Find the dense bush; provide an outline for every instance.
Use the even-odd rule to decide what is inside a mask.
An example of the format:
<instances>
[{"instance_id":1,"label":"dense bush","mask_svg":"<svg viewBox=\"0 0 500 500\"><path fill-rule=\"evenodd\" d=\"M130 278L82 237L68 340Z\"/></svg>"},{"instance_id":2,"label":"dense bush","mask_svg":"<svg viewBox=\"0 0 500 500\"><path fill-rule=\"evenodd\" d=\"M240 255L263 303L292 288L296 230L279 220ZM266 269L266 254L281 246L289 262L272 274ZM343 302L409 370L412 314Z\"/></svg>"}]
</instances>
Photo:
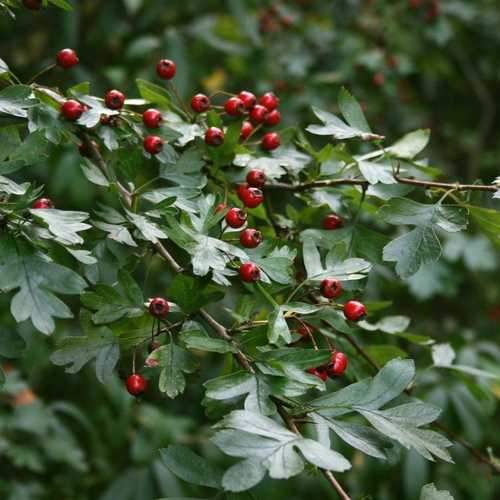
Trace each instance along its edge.
<instances>
[{"instance_id":1,"label":"dense bush","mask_svg":"<svg viewBox=\"0 0 500 500\"><path fill-rule=\"evenodd\" d=\"M499 12L493 1L340 1L300 0L281 3L196 1L164 6L152 1L90 2L0 0L0 357L1 496L10 500L51 498L148 500L158 498L303 498L312 494L345 498L496 499L500 490L497 434L500 350L495 337L499 323L498 252L500 229L496 97Z\"/></svg>"}]
</instances>

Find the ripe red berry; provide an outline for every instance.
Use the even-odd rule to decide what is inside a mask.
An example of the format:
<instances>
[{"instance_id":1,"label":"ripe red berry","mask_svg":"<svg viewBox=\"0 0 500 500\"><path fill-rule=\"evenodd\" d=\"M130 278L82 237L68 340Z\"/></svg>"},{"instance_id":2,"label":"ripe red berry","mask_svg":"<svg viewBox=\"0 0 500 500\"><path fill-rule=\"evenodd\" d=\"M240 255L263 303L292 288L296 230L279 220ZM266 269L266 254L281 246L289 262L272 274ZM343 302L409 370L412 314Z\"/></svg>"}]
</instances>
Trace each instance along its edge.
<instances>
[{"instance_id":1,"label":"ripe red berry","mask_svg":"<svg viewBox=\"0 0 500 500\"><path fill-rule=\"evenodd\" d=\"M281 143L279 134L274 132L270 132L263 135L261 142L261 145L264 150L270 151L276 149L280 146Z\"/></svg>"},{"instance_id":2,"label":"ripe red berry","mask_svg":"<svg viewBox=\"0 0 500 500\"><path fill-rule=\"evenodd\" d=\"M71 121L75 121L79 119L84 112L84 108L80 102L71 99L64 102L61 107L61 112L66 119Z\"/></svg>"},{"instance_id":3,"label":"ripe red berry","mask_svg":"<svg viewBox=\"0 0 500 500\"><path fill-rule=\"evenodd\" d=\"M147 388L147 381L142 375L138 374L133 374L128 377L126 382L127 390L132 396L137 396L145 392Z\"/></svg>"},{"instance_id":4,"label":"ripe red berry","mask_svg":"<svg viewBox=\"0 0 500 500\"><path fill-rule=\"evenodd\" d=\"M42 5L42 0L23 0L23 6L28 9L31 10L40 10Z\"/></svg>"},{"instance_id":5,"label":"ripe red berry","mask_svg":"<svg viewBox=\"0 0 500 500\"><path fill-rule=\"evenodd\" d=\"M383 73L379 72L378 72L374 74L372 78L372 81L375 86L380 87L384 85L385 81L385 77Z\"/></svg>"},{"instance_id":6,"label":"ripe red berry","mask_svg":"<svg viewBox=\"0 0 500 500\"><path fill-rule=\"evenodd\" d=\"M356 322L360 320L366 316L367 312L366 308L364 304L358 301L350 300L344 304L343 309L344 314L347 319Z\"/></svg>"},{"instance_id":7,"label":"ripe red berry","mask_svg":"<svg viewBox=\"0 0 500 500\"><path fill-rule=\"evenodd\" d=\"M313 329L311 326L304 324L303 324L297 329L297 333L299 333L302 337L306 338L312 335Z\"/></svg>"},{"instance_id":8,"label":"ripe red berry","mask_svg":"<svg viewBox=\"0 0 500 500\"><path fill-rule=\"evenodd\" d=\"M240 244L246 248L256 248L263 240L261 232L255 229L251 228L247 228L240 233Z\"/></svg>"},{"instance_id":9,"label":"ripe red berry","mask_svg":"<svg viewBox=\"0 0 500 500\"><path fill-rule=\"evenodd\" d=\"M279 98L272 92L268 92L259 98L259 103L270 111L271 111L277 108L279 104Z\"/></svg>"},{"instance_id":10,"label":"ripe red berry","mask_svg":"<svg viewBox=\"0 0 500 500\"><path fill-rule=\"evenodd\" d=\"M165 318L168 314L170 310L170 307L168 302L165 298L161 297L155 297L150 300L148 308L150 314L156 318Z\"/></svg>"},{"instance_id":11,"label":"ripe red berry","mask_svg":"<svg viewBox=\"0 0 500 500\"><path fill-rule=\"evenodd\" d=\"M323 381L327 381L328 375L327 370L321 367L317 367L319 368L311 368L307 370L307 372L319 378Z\"/></svg>"},{"instance_id":12,"label":"ripe red berry","mask_svg":"<svg viewBox=\"0 0 500 500\"><path fill-rule=\"evenodd\" d=\"M324 217L322 224L323 228L327 230L335 230L341 228L343 225L343 219L339 216L335 214L332 213Z\"/></svg>"},{"instance_id":13,"label":"ripe red berry","mask_svg":"<svg viewBox=\"0 0 500 500\"><path fill-rule=\"evenodd\" d=\"M264 199L263 193L259 188L249 187L247 184L243 184L238 187L238 195L240 199L246 207L250 208L254 208L261 204Z\"/></svg>"},{"instance_id":14,"label":"ripe red berry","mask_svg":"<svg viewBox=\"0 0 500 500\"><path fill-rule=\"evenodd\" d=\"M247 182L249 186L254 187L261 188L265 185L266 179L266 177L265 172L259 169L253 169L248 172L248 173L246 177Z\"/></svg>"},{"instance_id":15,"label":"ripe red berry","mask_svg":"<svg viewBox=\"0 0 500 500\"><path fill-rule=\"evenodd\" d=\"M214 210L216 214L224 211L226 209L226 205L223 203L221 203L217 205Z\"/></svg>"},{"instance_id":16,"label":"ripe red berry","mask_svg":"<svg viewBox=\"0 0 500 500\"><path fill-rule=\"evenodd\" d=\"M73 49L67 48L59 51L56 58L57 64L64 69L68 69L78 64L79 63L79 59L76 52Z\"/></svg>"},{"instance_id":17,"label":"ripe red berry","mask_svg":"<svg viewBox=\"0 0 500 500\"><path fill-rule=\"evenodd\" d=\"M249 114L250 119L253 123L258 124L264 123L269 112L267 108L261 105L257 104L251 110Z\"/></svg>"},{"instance_id":18,"label":"ripe red berry","mask_svg":"<svg viewBox=\"0 0 500 500\"><path fill-rule=\"evenodd\" d=\"M249 262L247 262L240 265L239 271L240 277L243 281L248 282L254 282L260 280L260 270L256 264Z\"/></svg>"},{"instance_id":19,"label":"ripe red berry","mask_svg":"<svg viewBox=\"0 0 500 500\"><path fill-rule=\"evenodd\" d=\"M247 219L247 214L242 210L238 208L232 208L226 213L225 219L228 225L233 228L238 228L242 227L245 223Z\"/></svg>"},{"instance_id":20,"label":"ripe red berry","mask_svg":"<svg viewBox=\"0 0 500 500\"><path fill-rule=\"evenodd\" d=\"M337 279L331 278L327 278L322 280L320 286L320 290L323 297L330 299L336 298L341 295L343 290L341 282Z\"/></svg>"},{"instance_id":21,"label":"ripe red berry","mask_svg":"<svg viewBox=\"0 0 500 500\"><path fill-rule=\"evenodd\" d=\"M162 122L162 116L160 111L156 109L147 109L147 110L143 112L143 122L146 127L151 128L157 128L159 127L161 122Z\"/></svg>"},{"instance_id":22,"label":"ripe red berry","mask_svg":"<svg viewBox=\"0 0 500 500\"><path fill-rule=\"evenodd\" d=\"M332 353L331 362L328 366L327 371L329 376L333 378L334 377L343 375L347 367L348 363L348 357L342 352L335 351L337 352Z\"/></svg>"},{"instance_id":23,"label":"ripe red berry","mask_svg":"<svg viewBox=\"0 0 500 500\"><path fill-rule=\"evenodd\" d=\"M157 63L156 70L158 76L163 79L168 80L172 79L176 73L176 64L172 60L166 59L162 59Z\"/></svg>"},{"instance_id":24,"label":"ripe red berry","mask_svg":"<svg viewBox=\"0 0 500 500\"><path fill-rule=\"evenodd\" d=\"M253 93L244 90L240 92L238 96L241 101L243 101L243 103L245 107L245 109L249 110L255 106L256 102L256 97Z\"/></svg>"},{"instance_id":25,"label":"ripe red berry","mask_svg":"<svg viewBox=\"0 0 500 500\"><path fill-rule=\"evenodd\" d=\"M54 205L53 201L49 198L40 198L33 203L32 206L33 209L49 209L54 208L55 205Z\"/></svg>"},{"instance_id":26,"label":"ripe red berry","mask_svg":"<svg viewBox=\"0 0 500 500\"><path fill-rule=\"evenodd\" d=\"M280 112L276 109L271 111L267 114L265 121L266 126L275 126L279 124L281 120L281 116Z\"/></svg>"},{"instance_id":27,"label":"ripe red berry","mask_svg":"<svg viewBox=\"0 0 500 500\"><path fill-rule=\"evenodd\" d=\"M209 97L204 94L199 93L199 94L194 95L191 100L191 107L194 111L198 113L202 113L206 111L210 108L211 103Z\"/></svg>"},{"instance_id":28,"label":"ripe red berry","mask_svg":"<svg viewBox=\"0 0 500 500\"><path fill-rule=\"evenodd\" d=\"M242 140L246 140L250 135L253 132L254 128L250 121L244 121L242 124L240 132L240 139Z\"/></svg>"},{"instance_id":29,"label":"ripe red berry","mask_svg":"<svg viewBox=\"0 0 500 500\"><path fill-rule=\"evenodd\" d=\"M233 116L241 116L245 110L245 106L242 100L238 97L231 97L224 103L224 109L228 115Z\"/></svg>"},{"instance_id":30,"label":"ripe red berry","mask_svg":"<svg viewBox=\"0 0 500 500\"><path fill-rule=\"evenodd\" d=\"M205 134L205 143L208 145L217 147L223 144L224 140L224 131L217 127L209 127Z\"/></svg>"},{"instance_id":31,"label":"ripe red berry","mask_svg":"<svg viewBox=\"0 0 500 500\"><path fill-rule=\"evenodd\" d=\"M113 89L107 92L105 96L105 104L109 109L118 110L122 108L124 104L125 100L125 95L121 91Z\"/></svg>"},{"instance_id":32,"label":"ripe red berry","mask_svg":"<svg viewBox=\"0 0 500 500\"><path fill-rule=\"evenodd\" d=\"M160 136L149 135L144 138L143 145L145 150L149 153L155 155L161 152L163 148L164 141Z\"/></svg>"}]
</instances>

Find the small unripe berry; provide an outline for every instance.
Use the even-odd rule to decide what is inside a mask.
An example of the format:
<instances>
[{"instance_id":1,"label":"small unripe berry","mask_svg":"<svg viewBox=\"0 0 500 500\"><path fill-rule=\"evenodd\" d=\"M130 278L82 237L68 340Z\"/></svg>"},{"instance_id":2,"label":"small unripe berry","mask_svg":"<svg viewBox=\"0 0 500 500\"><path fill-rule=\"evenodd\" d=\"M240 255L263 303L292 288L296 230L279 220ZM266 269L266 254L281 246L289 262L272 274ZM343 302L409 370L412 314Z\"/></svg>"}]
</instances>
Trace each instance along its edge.
<instances>
[{"instance_id":1,"label":"small unripe berry","mask_svg":"<svg viewBox=\"0 0 500 500\"><path fill-rule=\"evenodd\" d=\"M256 97L253 93L244 90L240 92L238 96L244 104L245 108L245 109L249 110L255 106L256 102Z\"/></svg>"},{"instance_id":2,"label":"small unripe berry","mask_svg":"<svg viewBox=\"0 0 500 500\"><path fill-rule=\"evenodd\" d=\"M264 199L263 193L259 188L249 187L247 184L243 184L238 187L238 195L240 199L246 207L250 208L254 208L261 204Z\"/></svg>"},{"instance_id":3,"label":"small unripe berry","mask_svg":"<svg viewBox=\"0 0 500 500\"><path fill-rule=\"evenodd\" d=\"M202 113L206 111L210 108L211 103L209 97L204 94L199 93L199 94L194 95L191 100L191 107L194 111L198 113Z\"/></svg>"},{"instance_id":4,"label":"small unripe berry","mask_svg":"<svg viewBox=\"0 0 500 500\"><path fill-rule=\"evenodd\" d=\"M59 51L56 58L57 64L64 69L68 69L78 64L79 63L79 59L76 52L73 49L67 48Z\"/></svg>"},{"instance_id":5,"label":"small unripe berry","mask_svg":"<svg viewBox=\"0 0 500 500\"><path fill-rule=\"evenodd\" d=\"M247 182L249 186L254 187L261 188L265 185L266 179L266 177L265 172L259 169L253 169L248 172L248 173L246 177Z\"/></svg>"},{"instance_id":6,"label":"small unripe berry","mask_svg":"<svg viewBox=\"0 0 500 500\"><path fill-rule=\"evenodd\" d=\"M254 282L260 280L260 270L256 264L249 262L247 262L240 265L239 271L240 277L242 281L249 282Z\"/></svg>"},{"instance_id":7,"label":"small unripe berry","mask_svg":"<svg viewBox=\"0 0 500 500\"><path fill-rule=\"evenodd\" d=\"M232 208L226 213L225 219L228 225L233 228L238 228L242 227L245 223L247 219L247 214L242 210L238 208Z\"/></svg>"},{"instance_id":8,"label":"small unripe berry","mask_svg":"<svg viewBox=\"0 0 500 500\"><path fill-rule=\"evenodd\" d=\"M125 95L119 90L114 89L107 92L105 96L105 104L109 109L118 110L122 108L125 102Z\"/></svg>"},{"instance_id":9,"label":"small unripe berry","mask_svg":"<svg viewBox=\"0 0 500 500\"><path fill-rule=\"evenodd\" d=\"M163 148L164 141L160 136L149 135L144 138L143 145L145 150L149 153L155 155L161 152Z\"/></svg>"},{"instance_id":10,"label":"small unripe berry","mask_svg":"<svg viewBox=\"0 0 500 500\"><path fill-rule=\"evenodd\" d=\"M224 109L228 115L237 117L243 114L245 110L245 106L243 102L240 98L236 97L230 97L224 104Z\"/></svg>"},{"instance_id":11,"label":"small unripe berry","mask_svg":"<svg viewBox=\"0 0 500 500\"><path fill-rule=\"evenodd\" d=\"M156 67L156 71L158 76L163 79L168 80L172 79L176 73L176 63L168 59L163 59L158 62Z\"/></svg>"},{"instance_id":12,"label":"small unripe berry","mask_svg":"<svg viewBox=\"0 0 500 500\"><path fill-rule=\"evenodd\" d=\"M29 10L40 10L42 5L42 0L23 0L23 6Z\"/></svg>"},{"instance_id":13,"label":"small unripe berry","mask_svg":"<svg viewBox=\"0 0 500 500\"><path fill-rule=\"evenodd\" d=\"M342 352L337 351L332 353L331 362L328 366L327 371L329 376L333 378L334 377L343 375L347 367L348 363L348 357Z\"/></svg>"},{"instance_id":14,"label":"small unripe berry","mask_svg":"<svg viewBox=\"0 0 500 500\"><path fill-rule=\"evenodd\" d=\"M319 368L311 368L307 370L307 372L319 378L323 381L327 381L328 375L327 370L321 367L317 367Z\"/></svg>"},{"instance_id":15,"label":"small unripe berry","mask_svg":"<svg viewBox=\"0 0 500 500\"><path fill-rule=\"evenodd\" d=\"M341 282L337 279L331 278L327 278L322 280L320 286L320 290L323 297L330 299L336 298L341 295L342 291L342 286Z\"/></svg>"},{"instance_id":16,"label":"small unripe berry","mask_svg":"<svg viewBox=\"0 0 500 500\"><path fill-rule=\"evenodd\" d=\"M226 205L223 203L221 203L217 205L214 210L216 214L224 211L226 209Z\"/></svg>"},{"instance_id":17,"label":"small unripe berry","mask_svg":"<svg viewBox=\"0 0 500 500\"><path fill-rule=\"evenodd\" d=\"M247 228L240 233L240 244L246 248L256 248L263 240L261 232L255 229L251 228Z\"/></svg>"},{"instance_id":18,"label":"small unripe berry","mask_svg":"<svg viewBox=\"0 0 500 500\"><path fill-rule=\"evenodd\" d=\"M78 120L84 112L84 108L82 104L75 100L70 99L64 102L61 107L61 113L67 120L74 121Z\"/></svg>"},{"instance_id":19,"label":"small unripe berry","mask_svg":"<svg viewBox=\"0 0 500 500\"><path fill-rule=\"evenodd\" d=\"M147 109L147 110L143 112L143 122L146 127L151 128L158 128L160 125L162 121L162 116L160 111L156 109Z\"/></svg>"},{"instance_id":20,"label":"small unripe berry","mask_svg":"<svg viewBox=\"0 0 500 500\"><path fill-rule=\"evenodd\" d=\"M266 119L269 112L267 108L261 105L258 104L252 108L249 114L250 120L255 124L259 124L264 123Z\"/></svg>"},{"instance_id":21,"label":"small unripe berry","mask_svg":"<svg viewBox=\"0 0 500 500\"><path fill-rule=\"evenodd\" d=\"M250 121L244 121L242 124L240 132L240 139L242 140L246 140L250 135L253 132L254 128Z\"/></svg>"},{"instance_id":22,"label":"small unripe berry","mask_svg":"<svg viewBox=\"0 0 500 500\"><path fill-rule=\"evenodd\" d=\"M170 306L168 302L165 298L161 297L155 297L150 300L148 308L150 314L156 318L164 319L168 315L170 310Z\"/></svg>"},{"instance_id":23,"label":"small unripe berry","mask_svg":"<svg viewBox=\"0 0 500 500\"><path fill-rule=\"evenodd\" d=\"M53 202L50 198L40 198L33 203L32 206L33 209L51 209L55 206Z\"/></svg>"},{"instance_id":24,"label":"small unripe berry","mask_svg":"<svg viewBox=\"0 0 500 500\"><path fill-rule=\"evenodd\" d=\"M366 316L367 312L366 308L364 304L358 301L352 300L346 302L343 307L343 311L345 316L348 320L356 322L362 319Z\"/></svg>"},{"instance_id":25,"label":"small unripe berry","mask_svg":"<svg viewBox=\"0 0 500 500\"><path fill-rule=\"evenodd\" d=\"M327 230L335 230L341 228L343 225L343 219L339 216L335 214L332 213L324 217L322 224L323 228Z\"/></svg>"},{"instance_id":26,"label":"small unripe berry","mask_svg":"<svg viewBox=\"0 0 500 500\"><path fill-rule=\"evenodd\" d=\"M279 99L275 94L271 92L268 92L259 98L259 103L270 111L271 111L277 108L279 104Z\"/></svg>"},{"instance_id":27,"label":"small unripe berry","mask_svg":"<svg viewBox=\"0 0 500 500\"><path fill-rule=\"evenodd\" d=\"M266 117L265 122L266 125L271 127L279 124L281 120L281 116L280 112L276 109L274 110L269 112Z\"/></svg>"},{"instance_id":28,"label":"small unripe berry","mask_svg":"<svg viewBox=\"0 0 500 500\"><path fill-rule=\"evenodd\" d=\"M276 149L280 146L280 142L281 143L279 134L278 134L274 132L270 132L263 135L261 142L261 145L264 150L270 151Z\"/></svg>"},{"instance_id":29,"label":"small unripe berry","mask_svg":"<svg viewBox=\"0 0 500 500\"><path fill-rule=\"evenodd\" d=\"M138 374L133 374L128 377L126 382L127 390L132 396L137 396L145 392L147 388L147 381L142 375Z\"/></svg>"},{"instance_id":30,"label":"small unripe berry","mask_svg":"<svg viewBox=\"0 0 500 500\"><path fill-rule=\"evenodd\" d=\"M205 134L205 144L216 147L222 145L224 141L224 132L220 128L216 127L209 127Z\"/></svg>"}]
</instances>

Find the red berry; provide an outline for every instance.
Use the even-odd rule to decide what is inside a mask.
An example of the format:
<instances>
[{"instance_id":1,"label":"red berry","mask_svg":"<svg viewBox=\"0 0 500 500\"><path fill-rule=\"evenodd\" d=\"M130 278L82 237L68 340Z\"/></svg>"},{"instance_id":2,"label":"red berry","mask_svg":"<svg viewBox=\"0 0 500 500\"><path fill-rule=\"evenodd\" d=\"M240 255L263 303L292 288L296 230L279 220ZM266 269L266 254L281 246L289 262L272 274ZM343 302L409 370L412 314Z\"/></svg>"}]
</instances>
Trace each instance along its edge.
<instances>
[{"instance_id":1,"label":"red berry","mask_svg":"<svg viewBox=\"0 0 500 500\"><path fill-rule=\"evenodd\" d=\"M303 324L297 329L297 333L299 333L302 337L306 338L312 335L313 329L313 328L308 325L304 324Z\"/></svg>"},{"instance_id":2,"label":"red berry","mask_svg":"<svg viewBox=\"0 0 500 500\"><path fill-rule=\"evenodd\" d=\"M341 228L343 225L343 219L339 216L333 213L326 216L325 216L322 222L323 228L327 230L335 230Z\"/></svg>"},{"instance_id":3,"label":"red berry","mask_svg":"<svg viewBox=\"0 0 500 500\"><path fill-rule=\"evenodd\" d=\"M164 141L160 136L149 135L144 138L143 145L145 150L149 153L155 155L161 152L163 148Z\"/></svg>"},{"instance_id":4,"label":"red berry","mask_svg":"<svg viewBox=\"0 0 500 500\"><path fill-rule=\"evenodd\" d=\"M319 378L323 381L327 381L328 375L327 370L321 367L317 367L319 368L311 368L307 370L307 372Z\"/></svg>"},{"instance_id":5,"label":"red berry","mask_svg":"<svg viewBox=\"0 0 500 500\"><path fill-rule=\"evenodd\" d=\"M240 244L246 248L256 248L262 241L262 236L261 232L255 229L251 228L247 228L240 233Z\"/></svg>"},{"instance_id":6,"label":"red berry","mask_svg":"<svg viewBox=\"0 0 500 500\"><path fill-rule=\"evenodd\" d=\"M221 203L217 205L214 210L216 214L224 211L226 209L226 205L223 203Z\"/></svg>"},{"instance_id":7,"label":"red berry","mask_svg":"<svg viewBox=\"0 0 500 500\"><path fill-rule=\"evenodd\" d=\"M263 135L261 142L261 145L263 149L268 151L276 149L280 146L280 142L281 143L279 134L274 132L270 132Z\"/></svg>"},{"instance_id":8,"label":"red berry","mask_svg":"<svg viewBox=\"0 0 500 500\"><path fill-rule=\"evenodd\" d=\"M168 314L170 310L170 307L168 302L165 298L161 297L155 297L150 300L148 308L150 314L156 318L165 318Z\"/></svg>"},{"instance_id":9,"label":"red berry","mask_svg":"<svg viewBox=\"0 0 500 500\"><path fill-rule=\"evenodd\" d=\"M422 5L424 0L409 0L409 4L410 8L414 9L418 8Z\"/></svg>"},{"instance_id":10,"label":"red berry","mask_svg":"<svg viewBox=\"0 0 500 500\"><path fill-rule=\"evenodd\" d=\"M202 113L206 111L210 108L211 103L209 97L204 94L199 93L199 94L194 95L191 100L191 106L193 110L194 111L198 113Z\"/></svg>"},{"instance_id":11,"label":"red berry","mask_svg":"<svg viewBox=\"0 0 500 500\"><path fill-rule=\"evenodd\" d=\"M250 121L244 121L242 124L240 132L240 139L242 140L246 140L250 135L253 132L254 128Z\"/></svg>"},{"instance_id":12,"label":"red berry","mask_svg":"<svg viewBox=\"0 0 500 500\"><path fill-rule=\"evenodd\" d=\"M214 146L216 147L222 145L224 141L224 131L217 127L209 127L205 134L205 141L207 145Z\"/></svg>"},{"instance_id":13,"label":"red berry","mask_svg":"<svg viewBox=\"0 0 500 500\"><path fill-rule=\"evenodd\" d=\"M160 111L156 109L147 109L147 110L143 112L143 122L146 127L151 128L157 128L159 127L161 122L162 122L162 116Z\"/></svg>"},{"instance_id":14,"label":"red berry","mask_svg":"<svg viewBox=\"0 0 500 500\"><path fill-rule=\"evenodd\" d=\"M168 59L162 59L157 63L156 70L158 76L163 79L168 80L172 79L176 73L176 63Z\"/></svg>"},{"instance_id":15,"label":"red berry","mask_svg":"<svg viewBox=\"0 0 500 500\"><path fill-rule=\"evenodd\" d=\"M267 117L268 113L269 112L267 108L261 105L258 104L252 108L249 114L250 119L253 123L258 124L264 123Z\"/></svg>"},{"instance_id":16,"label":"red berry","mask_svg":"<svg viewBox=\"0 0 500 500\"><path fill-rule=\"evenodd\" d=\"M246 207L251 208L255 208L263 202L264 198L263 193L260 189L252 187L247 187L249 186L245 184L243 184L238 187L238 195L240 199Z\"/></svg>"},{"instance_id":17,"label":"red berry","mask_svg":"<svg viewBox=\"0 0 500 500\"><path fill-rule=\"evenodd\" d=\"M344 314L347 319L356 322L360 320L366 316L367 312L366 308L364 304L358 301L350 300L344 304L343 309Z\"/></svg>"},{"instance_id":18,"label":"red berry","mask_svg":"<svg viewBox=\"0 0 500 500\"><path fill-rule=\"evenodd\" d=\"M68 69L78 64L79 63L79 59L76 53L73 49L67 48L58 52L56 59L58 65L64 69Z\"/></svg>"},{"instance_id":19,"label":"red berry","mask_svg":"<svg viewBox=\"0 0 500 500\"><path fill-rule=\"evenodd\" d=\"M51 209L55 206L53 202L50 198L40 198L33 203L32 206L33 209Z\"/></svg>"},{"instance_id":20,"label":"red berry","mask_svg":"<svg viewBox=\"0 0 500 500\"><path fill-rule=\"evenodd\" d=\"M249 262L247 262L240 265L239 271L240 277L243 281L248 282L254 282L260 280L260 270L256 264Z\"/></svg>"},{"instance_id":21,"label":"red berry","mask_svg":"<svg viewBox=\"0 0 500 500\"><path fill-rule=\"evenodd\" d=\"M337 279L331 278L327 278L322 280L320 286L320 290L323 297L330 299L336 298L341 295L342 291L342 286L341 282Z\"/></svg>"},{"instance_id":22,"label":"red berry","mask_svg":"<svg viewBox=\"0 0 500 500\"><path fill-rule=\"evenodd\" d=\"M265 185L266 179L266 177L265 172L259 169L253 169L248 172L248 173L246 177L247 182L249 186L254 187L261 188Z\"/></svg>"},{"instance_id":23,"label":"red berry","mask_svg":"<svg viewBox=\"0 0 500 500\"><path fill-rule=\"evenodd\" d=\"M122 108L124 104L125 100L125 95L121 91L113 89L107 92L105 96L105 104L109 109L118 110Z\"/></svg>"},{"instance_id":24,"label":"red berry","mask_svg":"<svg viewBox=\"0 0 500 500\"><path fill-rule=\"evenodd\" d=\"M238 208L232 208L226 213L225 219L228 225L233 228L238 228L242 227L245 223L247 219L246 213L242 210Z\"/></svg>"},{"instance_id":25,"label":"red berry","mask_svg":"<svg viewBox=\"0 0 500 500\"><path fill-rule=\"evenodd\" d=\"M64 102L61 107L61 112L66 119L71 121L75 121L79 119L84 112L84 108L80 102L71 99Z\"/></svg>"},{"instance_id":26,"label":"red berry","mask_svg":"<svg viewBox=\"0 0 500 500\"><path fill-rule=\"evenodd\" d=\"M252 93L246 90L240 92L238 96L239 98L243 103L245 107L245 109L249 110L255 106L256 102L256 96Z\"/></svg>"},{"instance_id":27,"label":"red berry","mask_svg":"<svg viewBox=\"0 0 500 500\"><path fill-rule=\"evenodd\" d=\"M270 111L271 111L277 108L279 104L279 99L275 94L271 92L268 92L259 98L259 103Z\"/></svg>"},{"instance_id":28,"label":"red berry","mask_svg":"<svg viewBox=\"0 0 500 500\"><path fill-rule=\"evenodd\" d=\"M271 111L267 114L267 116L265 122L267 126L275 126L279 124L281 120L281 116L280 112L276 109Z\"/></svg>"},{"instance_id":29,"label":"red berry","mask_svg":"<svg viewBox=\"0 0 500 500\"><path fill-rule=\"evenodd\" d=\"M380 87L384 85L385 81L385 77L383 73L379 72L378 72L374 74L372 78L373 84L378 87Z\"/></svg>"},{"instance_id":30,"label":"red berry","mask_svg":"<svg viewBox=\"0 0 500 500\"><path fill-rule=\"evenodd\" d=\"M138 374L133 374L128 377L126 382L127 390L132 396L137 396L145 392L148 384L146 379L142 375Z\"/></svg>"},{"instance_id":31,"label":"red berry","mask_svg":"<svg viewBox=\"0 0 500 500\"><path fill-rule=\"evenodd\" d=\"M238 97L231 97L226 101L224 105L224 109L228 115L233 116L241 116L245 110L245 106L242 100Z\"/></svg>"},{"instance_id":32,"label":"red berry","mask_svg":"<svg viewBox=\"0 0 500 500\"><path fill-rule=\"evenodd\" d=\"M40 10L42 5L42 0L23 0L23 3L24 7L30 10Z\"/></svg>"},{"instance_id":33,"label":"red berry","mask_svg":"<svg viewBox=\"0 0 500 500\"><path fill-rule=\"evenodd\" d=\"M348 363L348 357L342 352L335 351L337 352L332 353L331 362L328 366L327 370L329 377L341 376L345 371L347 367Z\"/></svg>"}]
</instances>

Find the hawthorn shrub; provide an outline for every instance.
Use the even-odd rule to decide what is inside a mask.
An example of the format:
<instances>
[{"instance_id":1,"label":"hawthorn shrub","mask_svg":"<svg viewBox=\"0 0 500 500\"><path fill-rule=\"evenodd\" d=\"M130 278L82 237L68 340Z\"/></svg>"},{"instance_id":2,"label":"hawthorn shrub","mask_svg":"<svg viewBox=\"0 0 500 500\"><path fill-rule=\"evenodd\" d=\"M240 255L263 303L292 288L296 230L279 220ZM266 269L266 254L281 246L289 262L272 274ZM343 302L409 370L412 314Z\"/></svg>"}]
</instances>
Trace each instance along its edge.
<instances>
[{"instance_id":1,"label":"hawthorn shrub","mask_svg":"<svg viewBox=\"0 0 500 500\"><path fill-rule=\"evenodd\" d=\"M154 455L152 470L133 469L113 483L102 498L176 496L178 478L222 499L252 498L265 478L288 479L307 472L332 488L330 495L346 499L381 493L355 487L356 464L369 457L396 465L408 449L407 468L426 460L451 463L454 440L494 474L500 469L493 453L476 449L440 421L442 393L429 391L444 371L460 389L484 398L499 375L497 347L483 344L484 367L477 356L457 355L450 343L410 331L411 317L396 309L397 291L379 285L384 278L406 280L418 291L419 283L438 278L442 253L473 259L466 247L477 243L487 258L500 243L500 213L491 207L500 194L499 178L469 184L448 178L423 155L431 132L422 128L392 139L371 128L358 101L345 87L339 87L335 106L313 107L309 125L281 127L282 100L277 92L245 88L195 94L186 100L176 84L177 64L168 53L154 64L155 81L137 78L134 95L113 88L94 96L91 81L68 86L43 84L44 70L23 84L6 59L0 60L0 195L0 289L8 298L11 319L20 326L1 331L0 354L9 359L27 355L24 339L31 328L46 336L57 332L57 345L45 351L61 377L91 365L99 382L109 389L109 405L95 421L107 424L96 432L78 407L64 403L42 404L12 365L3 365L2 380L7 401L20 409L18 416L6 413L5 457L11 471L25 470L30 479L26 484L5 479L5 491L13 498L47 498L51 491L85 499L75 486L55 475L48 487L33 480L54 462L85 476L88 490L95 489L82 446L62 416L78 421L98 449L103 439L126 441L128 425L136 418L146 429L131 445L137 462ZM81 191L92 185L105 193L91 212L69 209L29 175L30 166L71 149L73 160L64 167L82 171ZM174 423L183 439L167 428L172 422L150 401L182 398L189 385L198 387L196 400L210 428L201 433L187 420ZM65 78L85 61L74 49L67 48L55 53L48 71ZM421 488L421 500L452 498L431 483ZM3 2L3 8L43 8L48 2ZM23 444L23 434L36 440L36 452ZM65 444L54 451L46 437ZM49 2L69 9L65 0ZM348 488L342 477L351 472ZM152 489L149 475L160 485Z\"/></svg>"}]
</instances>

